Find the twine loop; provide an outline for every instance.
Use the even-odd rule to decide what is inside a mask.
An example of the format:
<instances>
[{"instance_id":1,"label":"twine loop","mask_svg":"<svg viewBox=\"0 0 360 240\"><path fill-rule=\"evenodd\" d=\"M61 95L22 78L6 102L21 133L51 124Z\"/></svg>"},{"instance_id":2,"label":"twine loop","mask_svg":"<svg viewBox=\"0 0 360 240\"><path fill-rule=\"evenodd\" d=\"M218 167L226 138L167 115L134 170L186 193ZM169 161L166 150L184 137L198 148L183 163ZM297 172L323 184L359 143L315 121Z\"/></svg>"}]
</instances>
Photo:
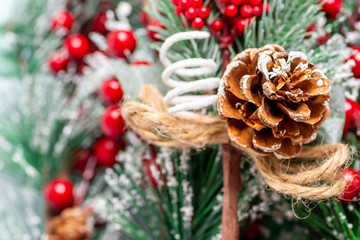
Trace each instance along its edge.
<instances>
[{"instance_id":1,"label":"twine loop","mask_svg":"<svg viewBox=\"0 0 360 240\"><path fill-rule=\"evenodd\" d=\"M340 143L338 144L330 144L315 146L304 146L302 152L296 159L280 160L274 157L264 157L259 155L250 149L240 149L244 152L252 159L266 182L272 189L280 193L296 198L302 198L312 200L321 200L336 196L340 197L346 186L346 182L340 169L349 163L350 150L346 145ZM217 116L206 116L202 115L175 117L168 113L169 106L163 101L163 97L156 88L150 85L145 86L140 94L140 102L131 101L124 104L122 108L122 114L129 128L146 140L156 145L164 147L187 148L201 148L213 144L225 144L229 142L227 131L226 121Z\"/></svg>"},{"instance_id":2,"label":"twine loop","mask_svg":"<svg viewBox=\"0 0 360 240\"><path fill-rule=\"evenodd\" d=\"M163 99L166 103L172 105L167 109L168 113L174 116L179 116L186 117L199 115L194 110L204 109L209 106L216 104L217 100L217 94L197 95L191 95L190 93L198 91L207 92L218 88L221 79L217 77L213 77L191 81L186 81L174 79L171 76L176 75L181 79L185 79L191 77L200 77L204 75L209 75L217 71L217 65L213 59L197 58L193 58L182 60L173 63L166 57L168 50L176 43L185 40L208 39L211 33L203 31L190 31L188 32L181 32L174 34L165 40L160 49L159 56L160 60L165 67L161 77L164 84L171 88L172 88Z\"/></svg>"}]
</instances>

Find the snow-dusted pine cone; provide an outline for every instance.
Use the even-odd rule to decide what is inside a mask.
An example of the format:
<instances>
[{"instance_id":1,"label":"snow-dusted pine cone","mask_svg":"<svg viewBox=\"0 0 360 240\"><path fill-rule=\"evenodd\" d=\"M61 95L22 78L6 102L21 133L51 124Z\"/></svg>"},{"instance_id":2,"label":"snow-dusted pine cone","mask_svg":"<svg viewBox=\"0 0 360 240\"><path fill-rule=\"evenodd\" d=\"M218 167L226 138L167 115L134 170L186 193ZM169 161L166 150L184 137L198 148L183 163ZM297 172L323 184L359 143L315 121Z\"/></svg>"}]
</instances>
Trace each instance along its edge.
<instances>
[{"instance_id":1,"label":"snow-dusted pine cone","mask_svg":"<svg viewBox=\"0 0 360 240\"><path fill-rule=\"evenodd\" d=\"M323 73L312 64L308 62L306 55L301 52L293 51L286 53L280 45L267 45L258 49L247 49L236 56L228 65L222 79L218 94L218 110L221 116L226 117L228 122L228 134L233 144L242 147L250 147L257 152L264 155L274 154L277 158L293 158L301 151L302 145L313 141L317 135L318 128L327 117L329 113L330 81Z\"/></svg>"}]
</instances>

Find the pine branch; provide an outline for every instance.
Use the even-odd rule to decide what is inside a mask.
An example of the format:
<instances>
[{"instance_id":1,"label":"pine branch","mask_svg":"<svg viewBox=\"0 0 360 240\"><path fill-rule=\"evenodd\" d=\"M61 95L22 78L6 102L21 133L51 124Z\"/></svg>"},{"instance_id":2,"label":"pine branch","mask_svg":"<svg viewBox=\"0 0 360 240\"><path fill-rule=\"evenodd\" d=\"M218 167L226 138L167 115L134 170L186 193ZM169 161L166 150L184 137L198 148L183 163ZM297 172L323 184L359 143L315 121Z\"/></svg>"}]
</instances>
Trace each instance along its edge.
<instances>
[{"instance_id":1,"label":"pine branch","mask_svg":"<svg viewBox=\"0 0 360 240\"><path fill-rule=\"evenodd\" d=\"M141 178L138 174L144 171L142 163L143 153L131 148L120 156L122 160L123 168L116 168L117 173L112 172L107 175L107 180L116 195L109 199L112 206L117 206L116 209L109 209L109 213L123 224L130 226L138 232L141 232L147 236L141 239L208 239L210 233L214 231L213 227L218 228L221 222L221 204L218 200L218 196L221 192L222 187L221 166L217 149L191 153L191 159L187 159L188 153L175 151L172 153L168 150L158 153L158 160L161 165L161 173L166 173L166 177L158 179L159 188L154 188L146 175ZM114 216L113 210L120 211L121 219L117 216ZM134 163L134 156L142 158ZM119 179L118 174L120 175L120 182L114 180ZM126 159L128 155L129 160Z\"/></svg>"},{"instance_id":2,"label":"pine branch","mask_svg":"<svg viewBox=\"0 0 360 240\"><path fill-rule=\"evenodd\" d=\"M270 1L270 6L269 13L265 14L247 29L245 32L244 42L237 41L237 46L239 51L248 48L257 48L270 43L278 44L289 50L298 50L302 43L303 39L307 36L306 29L318 19L323 13L319 13L320 7L317 3L319 1L313 0L308 1L296 0L292 1L278 0Z\"/></svg>"}]
</instances>

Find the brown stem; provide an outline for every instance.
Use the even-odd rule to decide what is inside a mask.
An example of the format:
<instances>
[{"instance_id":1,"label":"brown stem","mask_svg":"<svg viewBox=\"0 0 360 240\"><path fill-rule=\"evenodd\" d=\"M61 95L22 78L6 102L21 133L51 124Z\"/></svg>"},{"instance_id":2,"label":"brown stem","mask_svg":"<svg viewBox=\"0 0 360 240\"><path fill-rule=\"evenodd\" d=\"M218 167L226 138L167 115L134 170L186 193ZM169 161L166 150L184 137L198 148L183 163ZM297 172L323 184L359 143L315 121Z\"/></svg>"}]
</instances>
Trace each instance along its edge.
<instances>
[{"instance_id":1,"label":"brown stem","mask_svg":"<svg viewBox=\"0 0 360 240\"><path fill-rule=\"evenodd\" d=\"M215 0L215 3L217 7L222 15L225 13L225 9L223 5L220 0Z\"/></svg>"},{"instance_id":2,"label":"brown stem","mask_svg":"<svg viewBox=\"0 0 360 240\"><path fill-rule=\"evenodd\" d=\"M211 33L215 38L216 40L220 42L222 41L221 38L222 38L218 32L217 32L213 29L212 29L210 25L206 24L206 26Z\"/></svg>"},{"instance_id":3,"label":"brown stem","mask_svg":"<svg viewBox=\"0 0 360 240\"><path fill-rule=\"evenodd\" d=\"M349 17L347 14L346 19L347 23L350 27L351 31L354 31L356 29L355 26L356 23L359 22L360 18L360 0L356 0L355 3L355 5L352 13ZM344 32L345 33L346 31L342 28L344 27L340 25L340 31L343 36L345 36Z\"/></svg>"},{"instance_id":4,"label":"brown stem","mask_svg":"<svg viewBox=\"0 0 360 240\"><path fill-rule=\"evenodd\" d=\"M355 22L358 22L360 19L360 0L356 0L354 9L352 15L353 18Z\"/></svg>"},{"instance_id":5,"label":"brown stem","mask_svg":"<svg viewBox=\"0 0 360 240\"><path fill-rule=\"evenodd\" d=\"M94 176L96 171L97 159L93 156L91 156L88 161L86 165L85 169L82 174L82 180L80 184L77 189L75 197L74 205L81 205L86 195L91 181Z\"/></svg>"},{"instance_id":6,"label":"brown stem","mask_svg":"<svg viewBox=\"0 0 360 240\"><path fill-rule=\"evenodd\" d=\"M223 54L222 68L222 72L225 72L227 64L228 65L230 61L230 52L228 48L222 50Z\"/></svg>"},{"instance_id":7,"label":"brown stem","mask_svg":"<svg viewBox=\"0 0 360 240\"><path fill-rule=\"evenodd\" d=\"M225 72L226 67L230 61L230 54L229 47L232 46L232 43L234 39L234 36L230 34L231 30L229 28L229 23L227 18L225 18L224 21L224 33L223 31L224 37L222 37L222 40L220 48L221 48L223 55L222 67L222 71Z\"/></svg>"},{"instance_id":8,"label":"brown stem","mask_svg":"<svg viewBox=\"0 0 360 240\"><path fill-rule=\"evenodd\" d=\"M155 160L157 156L157 155L154 145L150 144L148 145L151 157L152 160Z\"/></svg>"},{"instance_id":9,"label":"brown stem","mask_svg":"<svg viewBox=\"0 0 360 240\"><path fill-rule=\"evenodd\" d=\"M222 219L222 240L238 240L240 233L237 211L238 197L242 189L241 180L240 166L241 160L241 153L234 148L227 144L222 144L223 164L223 174L224 194L223 198Z\"/></svg>"}]
</instances>

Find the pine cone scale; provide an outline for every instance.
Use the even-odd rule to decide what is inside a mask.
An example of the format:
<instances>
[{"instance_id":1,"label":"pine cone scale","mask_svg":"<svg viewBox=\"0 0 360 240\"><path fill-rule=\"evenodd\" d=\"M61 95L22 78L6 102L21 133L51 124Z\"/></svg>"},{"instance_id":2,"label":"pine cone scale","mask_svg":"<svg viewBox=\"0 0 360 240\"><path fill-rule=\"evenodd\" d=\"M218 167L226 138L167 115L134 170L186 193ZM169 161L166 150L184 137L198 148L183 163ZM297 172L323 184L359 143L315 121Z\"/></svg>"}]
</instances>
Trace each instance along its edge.
<instances>
[{"instance_id":1,"label":"pine cone scale","mask_svg":"<svg viewBox=\"0 0 360 240\"><path fill-rule=\"evenodd\" d=\"M249 101L253 103L257 106L261 106L261 96L258 91L259 87L259 80L258 76L250 75L244 75L240 80L240 91L242 95L243 97L244 95L245 100Z\"/></svg>"},{"instance_id":2,"label":"pine cone scale","mask_svg":"<svg viewBox=\"0 0 360 240\"><path fill-rule=\"evenodd\" d=\"M227 90L229 91L238 98L243 100L247 99L242 95L239 81L235 81L235 79L237 79L241 76L249 74L247 67L243 62L239 61L234 61L230 63L232 67L236 68L236 71L226 72L225 71L224 78L224 83Z\"/></svg>"},{"instance_id":3,"label":"pine cone scale","mask_svg":"<svg viewBox=\"0 0 360 240\"><path fill-rule=\"evenodd\" d=\"M286 138L283 142L280 148L274 152L274 154L277 158L281 159L282 158L291 158L297 155L301 152L302 148L302 146L300 145L294 145L290 139Z\"/></svg>"},{"instance_id":4,"label":"pine cone scale","mask_svg":"<svg viewBox=\"0 0 360 240\"><path fill-rule=\"evenodd\" d=\"M323 103L316 103L310 101L306 102L306 103L308 107L309 107L311 111L310 118L302 122L307 123L313 125L319 122L322 118L326 110L326 107L324 107Z\"/></svg>"},{"instance_id":5,"label":"pine cone scale","mask_svg":"<svg viewBox=\"0 0 360 240\"><path fill-rule=\"evenodd\" d=\"M282 95L285 95L285 93L280 95L281 91L276 91L275 87L272 83L267 81L268 82L263 83L262 88L263 92L266 96L268 98L271 100L276 100L281 101L285 100L285 97Z\"/></svg>"},{"instance_id":6,"label":"pine cone scale","mask_svg":"<svg viewBox=\"0 0 360 240\"><path fill-rule=\"evenodd\" d=\"M280 138L292 138L296 137L300 135L300 129L297 123L293 120L286 116L284 121L280 122L280 124L272 129L272 131L275 137Z\"/></svg>"},{"instance_id":7,"label":"pine cone scale","mask_svg":"<svg viewBox=\"0 0 360 240\"><path fill-rule=\"evenodd\" d=\"M256 148L261 150L265 152L272 152L276 150L280 149L283 139L274 137L274 136L271 129L267 128L260 131L256 131L253 138L253 144Z\"/></svg>"},{"instance_id":8,"label":"pine cone scale","mask_svg":"<svg viewBox=\"0 0 360 240\"><path fill-rule=\"evenodd\" d=\"M227 91L222 94L218 94L218 110L221 115L225 117L229 117L240 120L242 119L242 114L236 106L236 97L229 91Z\"/></svg>"},{"instance_id":9,"label":"pine cone scale","mask_svg":"<svg viewBox=\"0 0 360 240\"><path fill-rule=\"evenodd\" d=\"M270 105L272 104L266 99L268 98L263 98L262 103L262 104L259 108L259 114L258 116L262 123L263 122L267 127L271 128L275 127L283 120L284 116L284 115L282 112L276 111L276 107Z\"/></svg>"},{"instance_id":10,"label":"pine cone scale","mask_svg":"<svg viewBox=\"0 0 360 240\"><path fill-rule=\"evenodd\" d=\"M228 123L228 129L227 127L228 134L232 142L234 142L237 146L247 148L252 146L252 141L254 134L254 129L250 127L249 127L245 124L243 122L228 118Z\"/></svg>"},{"instance_id":11,"label":"pine cone scale","mask_svg":"<svg viewBox=\"0 0 360 240\"><path fill-rule=\"evenodd\" d=\"M284 113L290 117L292 119L297 122L302 122L307 120L310 118L311 112L310 108L303 102L301 102L290 108L290 106L288 107L281 103L277 103L277 107L281 109L283 113Z\"/></svg>"}]
</instances>

